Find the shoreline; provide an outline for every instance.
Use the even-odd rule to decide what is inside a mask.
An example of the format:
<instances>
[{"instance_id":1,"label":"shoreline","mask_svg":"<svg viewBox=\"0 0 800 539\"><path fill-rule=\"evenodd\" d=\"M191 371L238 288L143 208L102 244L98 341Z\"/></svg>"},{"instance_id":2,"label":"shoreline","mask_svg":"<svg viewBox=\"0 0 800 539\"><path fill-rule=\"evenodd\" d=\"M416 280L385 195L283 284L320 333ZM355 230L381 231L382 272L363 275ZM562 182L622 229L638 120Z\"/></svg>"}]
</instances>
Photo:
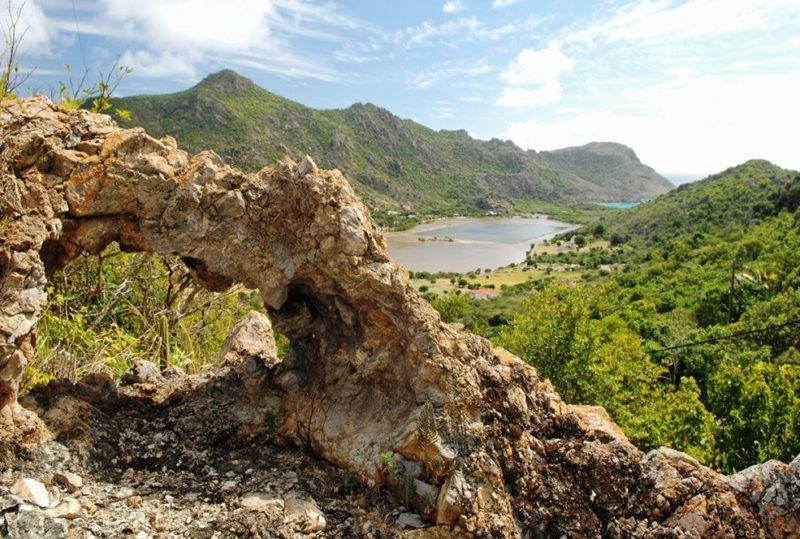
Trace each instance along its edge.
<instances>
[{"instance_id":1,"label":"shoreline","mask_svg":"<svg viewBox=\"0 0 800 539\"><path fill-rule=\"evenodd\" d=\"M523 262L532 246L551 239L556 236L579 228L584 225L555 220L543 215L500 217L495 216L479 217L447 217L418 225L410 230L384 233L391 257L407 269L413 271L444 272L466 273L477 268L496 269L510 264ZM534 234L519 241L505 241L474 239L464 239L448 236L447 229L459 226L477 224L483 225L492 223L500 225L519 224L544 227L552 230L542 234ZM422 235L435 231L443 231L435 236Z\"/></svg>"}]
</instances>

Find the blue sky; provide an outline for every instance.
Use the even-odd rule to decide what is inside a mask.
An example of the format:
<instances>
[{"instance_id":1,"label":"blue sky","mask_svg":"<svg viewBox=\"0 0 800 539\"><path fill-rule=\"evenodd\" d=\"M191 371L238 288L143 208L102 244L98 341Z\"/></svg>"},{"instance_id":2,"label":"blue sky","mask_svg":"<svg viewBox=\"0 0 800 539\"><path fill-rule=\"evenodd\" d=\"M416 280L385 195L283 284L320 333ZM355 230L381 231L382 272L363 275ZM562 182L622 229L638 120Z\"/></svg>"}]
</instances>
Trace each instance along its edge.
<instances>
[{"instance_id":1,"label":"blue sky","mask_svg":"<svg viewBox=\"0 0 800 539\"><path fill-rule=\"evenodd\" d=\"M71 64L73 72L110 68L118 54L133 71L118 88L119 95L171 92L193 85L210 72L231 67L271 91L316 108L342 108L356 102L371 102L436 129L465 129L475 137L511 139L523 148L544 150L608 139L631 145L643 161L663 173L713 173L751 158L765 158L785 167L800 169L797 127L800 116L800 0L610 0L594 2L554 0L343 1L314 3L298 0L24 0L21 23L27 27L20 64L35 69L31 88L48 93L64 78L63 64Z\"/></svg>"}]
</instances>

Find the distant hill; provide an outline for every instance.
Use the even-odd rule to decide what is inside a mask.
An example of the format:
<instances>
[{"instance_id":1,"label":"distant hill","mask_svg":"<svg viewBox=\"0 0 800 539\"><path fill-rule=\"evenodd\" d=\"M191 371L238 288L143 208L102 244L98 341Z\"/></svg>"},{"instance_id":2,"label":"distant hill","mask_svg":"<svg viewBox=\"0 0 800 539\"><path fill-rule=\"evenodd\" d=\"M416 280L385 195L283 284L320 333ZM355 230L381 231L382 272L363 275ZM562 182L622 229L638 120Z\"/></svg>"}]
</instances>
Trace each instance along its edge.
<instances>
[{"instance_id":1,"label":"distant hill","mask_svg":"<svg viewBox=\"0 0 800 539\"><path fill-rule=\"evenodd\" d=\"M641 163L630 148L607 142L552 152L524 151L510 141L473 139L464 131L435 131L412 121L400 119L388 111L371 104L356 104L344 110L316 110L276 95L228 69L211 75L189 90L167 95L149 95L115 99L113 105L133 111L131 125L140 125L156 136L173 135L192 153L209 147L234 164L252 171L288 155L297 159L309 153L321 167L342 169L354 188L374 208L411 210L427 213L471 213L489 210L523 209L531 202L592 202L642 199L668 191L672 184Z\"/></svg>"},{"instance_id":2,"label":"distant hill","mask_svg":"<svg viewBox=\"0 0 800 539\"><path fill-rule=\"evenodd\" d=\"M542 153L538 154L553 166L587 179L602 188L606 196L618 201L635 201L639 199L653 198L673 188L672 183L651 168L641 163L633 150L625 145L611 142L593 142L582 146L566 148Z\"/></svg>"},{"instance_id":3,"label":"distant hill","mask_svg":"<svg viewBox=\"0 0 800 539\"><path fill-rule=\"evenodd\" d=\"M754 222L784 210L794 212L800 204L800 173L782 168L764 160L752 160L701 180L683 185L656 199L628 210L620 211L607 221L609 231L653 244L662 243L671 239L697 234L708 234L719 235L733 228L743 228Z\"/></svg>"}]
</instances>

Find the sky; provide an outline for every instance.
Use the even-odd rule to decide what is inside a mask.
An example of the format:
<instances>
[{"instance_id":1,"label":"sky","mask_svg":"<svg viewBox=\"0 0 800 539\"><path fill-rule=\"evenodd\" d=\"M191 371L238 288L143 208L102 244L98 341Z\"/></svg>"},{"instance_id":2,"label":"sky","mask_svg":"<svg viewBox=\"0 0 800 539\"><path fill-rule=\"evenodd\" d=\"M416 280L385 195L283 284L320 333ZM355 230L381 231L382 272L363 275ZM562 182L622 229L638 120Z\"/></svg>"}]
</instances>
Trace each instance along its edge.
<instances>
[{"instance_id":1,"label":"sky","mask_svg":"<svg viewBox=\"0 0 800 539\"><path fill-rule=\"evenodd\" d=\"M473 137L510 139L522 148L540 151L598 141L614 141L632 146L641 160L665 175L714 173L752 158L764 158L784 167L800 170L797 126L800 121L800 1L796 0L569 0L342 0L330 3L300 0L20 0L1 0L15 13L21 8L20 28L26 28L18 61L22 69L35 69L26 90L57 95L58 82L67 80L63 65L70 65L75 80L87 69L92 80L99 70L107 73L116 59L133 70L117 87L117 95L175 92L190 87L210 73L230 67L270 91L315 108L344 108L356 102L370 102L435 129L466 129Z\"/></svg>"}]
</instances>

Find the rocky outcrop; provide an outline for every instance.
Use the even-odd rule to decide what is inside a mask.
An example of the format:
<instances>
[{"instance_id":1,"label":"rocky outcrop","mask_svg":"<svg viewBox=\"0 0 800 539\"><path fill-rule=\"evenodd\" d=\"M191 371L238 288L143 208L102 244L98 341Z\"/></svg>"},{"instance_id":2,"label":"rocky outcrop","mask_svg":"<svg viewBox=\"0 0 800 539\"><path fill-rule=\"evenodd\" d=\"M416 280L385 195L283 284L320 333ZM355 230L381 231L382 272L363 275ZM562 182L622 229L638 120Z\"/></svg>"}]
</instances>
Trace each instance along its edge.
<instances>
[{"instance_id":1,"label":"rocky outcrop","mask_svg":"<svg viewBox=\"0 0 800 539\"><path fill-rule=\"evenodd\" d=\"M643 455L596 409L569 406L524 362L478 337L454 332L414 290L404 271L388 258L383 238L339 171L319 170L309 158L299 166L288 160L250 175L228 167L211 151L189 156L169 137L156 141L140 129L119 130L109 118L80 111L65 111L41 98L3 103L0 118L2 191L0 195L0 397L7 435L22 437L31 420L15 403L19 374L32 358L36 322L45 303L47 277L83 251L97 253L113 241L125 249L180 255L198 282L215 291L240 283L260 291L275 326L292 342L284 361L261 357L269 347L250 353L246 341L231 337L230 347L239 342L238 385L208 384L205 408L230 403L231 432L273 422L277 436L337 464L367 486L384 485L443 535L609 537L721 536L742 537L778 537L798 521L797 497L782 506L779 528L770 528L776 520L765 516L763 497L753 496L754 481L731 481L678 452L664 449ZM777 479L797 481L796 466L788 474L764 474L766 491ZM85 389L101 402L107 382L99 379Z\"/></svg>"}]
</instances>

